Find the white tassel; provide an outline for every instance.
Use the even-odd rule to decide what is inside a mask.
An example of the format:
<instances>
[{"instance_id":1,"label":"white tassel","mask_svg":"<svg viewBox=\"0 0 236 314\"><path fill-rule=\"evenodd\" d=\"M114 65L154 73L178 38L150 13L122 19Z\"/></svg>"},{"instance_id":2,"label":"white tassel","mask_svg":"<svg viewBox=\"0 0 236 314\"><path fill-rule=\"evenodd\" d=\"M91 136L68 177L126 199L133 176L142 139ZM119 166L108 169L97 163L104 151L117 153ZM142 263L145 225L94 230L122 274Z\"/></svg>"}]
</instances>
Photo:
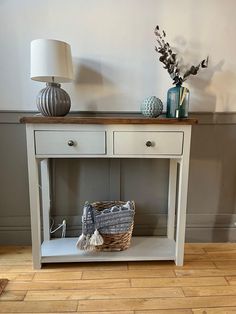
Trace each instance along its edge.
<instances>
[{"instance_id":1,"label":"white tassel","mask_svg":"<svg viewBox=\"0 0 236 314\"><path fill-rule=\"evenodd\" d=\"M122 206L129 209L130 209L131 205L131 203L132 202L128 201Z\"/></svg>"},{"instance_id":2,"label":"white tassel","mask_svg":"<svg viewBox=\"0 0 236 314\"><path fill-rule=\"evenodd\" d=\"M92 244L91 246L90 239L90 235L86 235L86 242L84 246L84 250L87 251L93 251L94 250L94 246Z\"/></svg>"},{"instance_id":3,"label":"white tassel","mask_svg":"<svg viewBox=\"0 0 236 314\"><path fill-rule=\"evenodd\" d=\"M77 249L84 250L84 247L86 243L86 236L82 233L79 238L76 244L76 246L79 248Z\"/></svg>"},{"instance_id":4,"label":"white tassel","mask_svg":"<svg viewBox=\"0 0 236 314\"><path fill-rule=\"evenodd\" d=\"M98 246L103 244L104 242L103 238L97 229L96 229L90 239L90 244L94 246Z\"/></svg>"}]
</instances>

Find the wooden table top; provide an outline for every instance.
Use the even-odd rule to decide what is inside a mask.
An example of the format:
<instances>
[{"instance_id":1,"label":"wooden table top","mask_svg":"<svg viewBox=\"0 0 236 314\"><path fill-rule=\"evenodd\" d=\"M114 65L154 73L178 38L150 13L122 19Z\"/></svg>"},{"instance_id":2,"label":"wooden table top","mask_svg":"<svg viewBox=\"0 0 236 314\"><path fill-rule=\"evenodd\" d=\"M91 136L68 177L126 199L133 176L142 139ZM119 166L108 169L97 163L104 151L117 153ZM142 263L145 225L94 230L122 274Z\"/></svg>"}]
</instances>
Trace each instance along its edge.
<instances>
[{"instance_id":1,"label":"wooden table top","mask_svg":"<svg viewBox=\"0 0 236 314\"><path fill-rule=\"evenodd\" d=\"M183 125L193 125L198 123L197 119L187 119L189 118L184 119L166 118L160 117L162 118L132 117L127 117L123 116L117 117L81 117L77 116L55 117L50 117L40 116L35 116L22 117L20 120L21 123L30 123L53 124L160 124Z\"/></svg>"}]
</instances>

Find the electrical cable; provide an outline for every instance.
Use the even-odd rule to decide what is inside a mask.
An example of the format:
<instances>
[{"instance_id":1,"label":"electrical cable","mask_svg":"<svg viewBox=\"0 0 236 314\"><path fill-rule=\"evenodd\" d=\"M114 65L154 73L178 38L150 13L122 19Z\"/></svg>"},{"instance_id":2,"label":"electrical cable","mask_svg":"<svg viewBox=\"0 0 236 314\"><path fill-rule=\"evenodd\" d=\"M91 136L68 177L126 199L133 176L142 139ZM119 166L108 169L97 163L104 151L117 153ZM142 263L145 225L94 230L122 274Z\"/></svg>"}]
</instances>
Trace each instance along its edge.
<instances>
[{"instance_id":1,"label":"electrical cable","mask_svg":"<svg viewBox=\"0 0 236 314\"><path fill-rule=\"evenodd\" d=\"M53 230L52 229L54 225L54 219L52 218L50 218L52 221L50 228L50 232L51 234L55 232L61 228L62 228L61 238L65 238L66 234L66 220L63 220L62 224L59 224L58 227Z\"/></svg>"}]
</instances>

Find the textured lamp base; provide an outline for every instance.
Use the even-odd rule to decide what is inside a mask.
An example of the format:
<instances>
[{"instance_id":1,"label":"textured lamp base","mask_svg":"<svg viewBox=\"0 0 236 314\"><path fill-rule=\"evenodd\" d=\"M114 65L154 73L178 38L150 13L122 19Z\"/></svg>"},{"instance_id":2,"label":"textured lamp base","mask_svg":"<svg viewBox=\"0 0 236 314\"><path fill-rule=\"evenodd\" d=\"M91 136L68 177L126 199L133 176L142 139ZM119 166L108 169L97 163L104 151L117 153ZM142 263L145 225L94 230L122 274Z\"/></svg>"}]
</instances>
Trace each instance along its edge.
<instances>
[{"instance_id":1,"label":"textured lamp base","mask_svg":"<svg viewBox=\"0 0 236 314\"><path fill-rule=\"evenodd\" d=\"M36 102L38 110L40 111L43 116L64 116L70 111L71 103L69 95L64 90L60 88L61 85L57 83L47 83L47 87L41 90L38 95L36 99Z\"/></svg>"}]
</instances>

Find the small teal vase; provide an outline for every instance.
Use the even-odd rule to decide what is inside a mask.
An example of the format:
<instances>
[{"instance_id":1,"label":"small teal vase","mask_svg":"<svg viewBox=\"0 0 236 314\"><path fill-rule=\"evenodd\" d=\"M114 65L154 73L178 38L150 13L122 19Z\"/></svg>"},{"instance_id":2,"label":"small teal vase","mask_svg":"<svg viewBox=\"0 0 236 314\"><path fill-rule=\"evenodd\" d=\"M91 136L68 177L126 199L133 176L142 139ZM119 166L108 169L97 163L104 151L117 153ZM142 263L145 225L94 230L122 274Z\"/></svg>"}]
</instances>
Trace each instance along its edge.
<instances>
[{"instance_id":1,"label":"small teal vase","mask_svg":"<svg viewBox=\"0 0 236 314\"><path fill-rule=\"evenodd\" d=\"M176 85L176 86L169 89L167 95L167 110L166 114L167 118L186 118L188 117L189 103L189 91L187 88L180 85Z\"/></svg>"}]
</instances>

